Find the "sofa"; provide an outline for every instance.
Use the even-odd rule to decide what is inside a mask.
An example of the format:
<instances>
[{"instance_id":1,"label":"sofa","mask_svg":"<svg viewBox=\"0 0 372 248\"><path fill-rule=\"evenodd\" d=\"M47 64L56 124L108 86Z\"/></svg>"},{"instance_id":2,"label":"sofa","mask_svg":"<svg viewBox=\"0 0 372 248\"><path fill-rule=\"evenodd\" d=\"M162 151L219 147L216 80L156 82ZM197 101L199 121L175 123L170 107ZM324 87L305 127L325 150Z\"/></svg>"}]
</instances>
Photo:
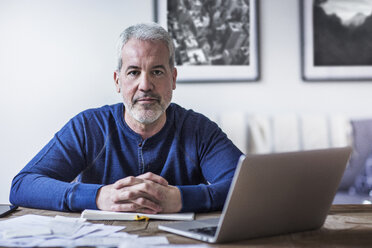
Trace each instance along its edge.
<instances>
[{"instance_id":1,"label":"sofa","mask_svg":"<svg viewBox=\"0 0 372 248\"><path fill-rule=\"evenodd\" d=\"M341 114L305 114L291 113L269 114L251 114L237 111L233 111L219 114L209 118L218 123L221 128L240 150L247 155L251 154L280 152L304 150L346 146L353 146L353 151L340 184L338 192L335 199L335 203L370 203L369 198L370 190L372 194L372 119L353 119Z\"/></svg>"}]
</instances>

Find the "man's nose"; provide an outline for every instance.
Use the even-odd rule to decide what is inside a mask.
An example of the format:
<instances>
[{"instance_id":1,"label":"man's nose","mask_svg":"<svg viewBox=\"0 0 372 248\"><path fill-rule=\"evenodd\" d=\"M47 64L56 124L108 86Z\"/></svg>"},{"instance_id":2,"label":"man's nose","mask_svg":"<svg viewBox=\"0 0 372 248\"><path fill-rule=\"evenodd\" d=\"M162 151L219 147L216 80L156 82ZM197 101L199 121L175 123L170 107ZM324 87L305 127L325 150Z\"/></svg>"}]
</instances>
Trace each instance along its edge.
<instances>
[{"instance_id":1,"label":"man's nose","mask_svg":"<svg viewBox=\"0 0 372 248\"><path fill-rule=\"evenodd\" d=\"M154 86L152 82L151 77L147 74L143 73L141 76L139 84L139 90L144 91L150 91L152 90Z\"/></svg>"}]
</instances>

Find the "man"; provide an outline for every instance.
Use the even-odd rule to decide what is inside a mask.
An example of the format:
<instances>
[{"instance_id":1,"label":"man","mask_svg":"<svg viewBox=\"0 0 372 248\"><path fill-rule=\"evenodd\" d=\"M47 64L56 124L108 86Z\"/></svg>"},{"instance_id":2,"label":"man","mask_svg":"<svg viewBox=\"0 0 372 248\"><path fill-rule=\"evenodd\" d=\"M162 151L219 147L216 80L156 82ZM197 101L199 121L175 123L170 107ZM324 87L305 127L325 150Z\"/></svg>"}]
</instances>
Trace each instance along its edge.
<instances>
[{"instance_id":1,"label":"man","mask_svg":"<svg viewBox=\"0 0 372 248\"><path fill-rule=\"evenodd\" d=\"M13 180L9 200L15 205L65 211L80 211L84 209L97 209L115 211L128 211L148 213L173 212L197 212L218 210L222 208L234 173L236 164L241 153L218 127L204 116L171 103L172 93L176 86L177 71L174 65L174 49L171 37L162 27L156 24L140 24L127 28L120 36L118 47L118 66L113 75L117 92L123 96L123 103L84 111L70 120L54 137L26 166Z\"/></svg>"}]
</instances>

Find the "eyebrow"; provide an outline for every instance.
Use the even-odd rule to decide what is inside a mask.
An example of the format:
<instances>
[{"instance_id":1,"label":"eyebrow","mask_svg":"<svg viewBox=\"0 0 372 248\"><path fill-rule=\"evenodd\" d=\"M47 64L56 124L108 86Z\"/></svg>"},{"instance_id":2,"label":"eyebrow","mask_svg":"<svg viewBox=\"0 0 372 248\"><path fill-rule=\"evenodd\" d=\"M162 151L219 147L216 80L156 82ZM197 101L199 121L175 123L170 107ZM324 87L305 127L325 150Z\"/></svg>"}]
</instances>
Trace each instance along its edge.
<instances>
[{"instance_id":1,"label":"eyebrow","mask_svg":"<svg viewBox=\"0 0 372 248\"><path fill-rule=\"evenodd\" d=\"M127 67L125 71L127 71L131 69L139 69L140 67L132 65L131 65Z\"/></svg>"},{"instance_id":2,"label":"eyebrow","mask_svg":"<svg viewBox=\"0 0 372 248\"><path fill-rule=\"evenodd\" d=\"M141 68L138 66L133 65L129 65L126 69L125 71L132 70L130 69L135 69L137 70ZM156 65L151 68L152 69L161 69L166 70L166 67L165 66L160 64L161 65Z\"/></svg>"},{"instance_id":3,"label":"eyebrow","mask_svg":"<svg viewBox=\"0 0 372 248\"><path fill-rule=\"evenodd\" d=\"M161 69L166 70L165 66L163 65L156 65L151 68L153 69Z\"/></svg>"}]
</instances>

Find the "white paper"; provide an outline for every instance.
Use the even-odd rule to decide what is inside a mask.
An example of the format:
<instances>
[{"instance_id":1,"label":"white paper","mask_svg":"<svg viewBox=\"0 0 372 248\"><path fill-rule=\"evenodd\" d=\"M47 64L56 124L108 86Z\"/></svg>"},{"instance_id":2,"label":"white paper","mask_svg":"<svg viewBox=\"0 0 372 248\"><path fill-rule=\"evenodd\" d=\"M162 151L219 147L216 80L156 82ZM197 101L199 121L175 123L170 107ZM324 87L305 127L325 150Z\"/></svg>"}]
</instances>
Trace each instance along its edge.
<instances>
[{"instance_id":1,"label":"white paper","mask_svg":"<svg viewBox=\"0 0 372 248\"><path fill-rule=\"evenodd\" d=\"M29 237L25 238L7 239L0 239L0 246L3 247L32 247L39 246L42 241L44 240L40 239L36 239L32 237Z\"/></svg>"},{"instance_id":2,"label":"white paper","mask_svg":"<svg viewBox=\"0 0 372 248\"><path fill-rule=\"evenodd\" d=\"M147 247L155 245L169 245L168 239L164 236L156 236L138 237L138 235L129 234L121 231L126 227L122 226L112 226L101 224L95 224L87 222L83 219L79 218L72 218L60 216L52 217L33 215L26 215L16 218L0 221L0 246L5 247L59 247L63 246L65 247L88 246L117 247L122 244L123 246L132 247L134 243L138 247Z\"/></svg>"},{"instance_id":3,"label":"white paper","mask_svg":"<svg viewBox=\"0 0 372 248\"><path fill-rule=\"evenodd\" d=\"M2 237L5 239L17 238L24 237L36 236L53 234L51 229L48 227L35 227L33 228L22 228L12 229L6 230L2 232Z\"/></svg>"},{"instance_id":4,"label":"white paper","mask_svg":"<svg viewBox=\"0 0 372 248\"><path fill-rule=\"evenodd\" d=\"M169 243L168 239L164 236L148 236L146 237L140 237L136 240L140 243L143 244L154 245L165 244L169 244Z\"/></svg>"},{"instance_id":5,"label":"white paper","mask_svg":"<svg viewBox=\"0 0 372 248\"><path fill-rule=\"evenodd\" d=\"M96 237L99 237L110 236L114 234L118 234L116 233L126 228L123 226L112 226L102 225L102 227L98 228L99 227L92 226L91 228L95 229L95 231L90 233L84 236Z\"/></svg>"},{"instance_id":6,"label":"white paper","mask_svg":"<svg viewBox=\"0 0 372 248\"><path fill-rule=\"evenodd\" d=\"M137 242L135 248L204 248L211 247L205 244L155 244L151 245L143 244L137 244ZM133 243L125 242L121 244L120 244L119 248L134 248Z\"/></svg>"},{"instance_id":7,"label":"white paper","mask_svg":"<svg viewBox=\"0 0 372 248\"><path fill-rule=\"evenodd\" d=\"M135 242L135 247L138 248L153 247L158 247L158 245L162 245L169 244L169 243L168 239L164 236L149 236L145 237L140 237L135 240L125 240L121 242L119 248L129 248L133 247L133 243Z\"/></svg>"},{"instance_id":8,"label":"white paper","mask_svg":"<svg viewBox=\"0 0 372 248\"><path fill-rule=\"evenodd\" d=\"M31 247L38 246L42 247L51 246L89 246L93 245L112 246L117 246L126 239L135 240L139 235L132 235L125 233L117 233L125 228L125 226L110 226L102 224L94 224L87 222L83 219L79 218L73 218L60 216L52 217L33 215L26 215L1 221L0 222L0 246L5 247Z\"/></svg>"}]
</instances>

